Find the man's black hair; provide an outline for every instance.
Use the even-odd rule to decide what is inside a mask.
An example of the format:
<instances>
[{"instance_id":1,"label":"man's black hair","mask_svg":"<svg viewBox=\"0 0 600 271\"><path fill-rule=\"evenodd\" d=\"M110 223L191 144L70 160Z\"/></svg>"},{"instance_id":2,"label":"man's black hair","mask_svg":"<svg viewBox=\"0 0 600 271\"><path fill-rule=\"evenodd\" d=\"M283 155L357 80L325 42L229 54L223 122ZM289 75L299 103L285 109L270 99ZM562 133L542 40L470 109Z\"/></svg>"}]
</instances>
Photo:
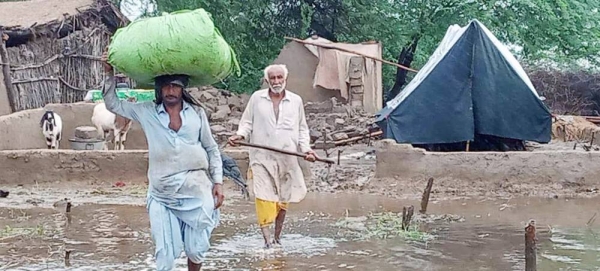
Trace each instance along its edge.
<instances>
[{"instance_id":1,"label":"man's black hair","mask_svg":"<svg viewBox=\"0 0 600 271\"><path fill-rule=\"evenodd\" d=\"M182 99L186 102L193 105L200 106L200 103L193 97L189 93L186 89L189 83L189 76L185 75L163 75L155 78L155 103L158 105L162 103L162 87L169 84L175 80L179 80L184 84L182 92Z\"/></svg>"}]
</instances>

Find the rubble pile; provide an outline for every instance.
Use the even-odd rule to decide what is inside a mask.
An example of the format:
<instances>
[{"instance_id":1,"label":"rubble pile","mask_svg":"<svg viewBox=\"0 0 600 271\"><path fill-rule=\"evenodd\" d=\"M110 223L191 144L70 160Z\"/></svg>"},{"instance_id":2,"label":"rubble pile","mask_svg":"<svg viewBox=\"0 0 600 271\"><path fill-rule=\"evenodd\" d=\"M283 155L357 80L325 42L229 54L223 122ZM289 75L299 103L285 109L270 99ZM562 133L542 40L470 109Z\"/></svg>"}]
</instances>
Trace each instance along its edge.
<instances>
[{"instance_id":1,"label":"rubble pile","mask_svg":"<svg viewBox=\"0 0 600 271\"><path fill-rule=\"evenodd\" d=\"M372 116L359 108L353 107L339 103L334 97L333 99L324 102L316 103L309 102L305 104L305 113L310 131L311 143L317 143L312 146L318 148L323 146L321 143L347 140L356 137L367 135L370 130L369 127L373 120ZM211 130L216 140L220 145L225 143L229 137L233 135L238 129L239 121L249 99L251 95L245 94L238 95L224 90L220 90L212 87L205 87L201 88L192 88L188 89L189 93L200 102L206 111L211 125Z\"/></svg>"},{"instance_id":2,"label":"rubble pile","mask_svg":"<svg viewBox=\"0 0 600 271\"><path fill-rule=\"evenodd\" d=\"M373 121L371 115L358 108L342 104L334 98L328 101L317 103L305 102L305 113L310 132L312 148L319 148L319 144L327 142L329 144L365 135L374 130L368 127ZM211 125L211 130L218 144L223 147L230 136L234 135L238 128L240 119L250 97L248 94L236 94L210 87L192 88L188 90L191 95L200 102L205 109ZM345 161L340 165L334 165L330 167L323 163L311 163L312 179L307 185L311 191L330 192L345 190L363 190L374 176L374 165L367 163L349 163ZM351 143L359 143L367 139L354 141ZM335 149L331 146L326 149Z\"/></svg>"},{"instance_id":3,"label":"rubble pile","mask_svg":"<svg viewBox=\"0 0 600 271\"><path fill-rule=\"evenodd\" d=\"M374 119L372 115L367 113L361 108L346 105L339 103L334 97L332 99L324 102L316 103L309 102L305 104L305 112L310 132L311 141L318 148L328 142L338 142L366 135L374 131L378 130L373 123Z\"/></svg>"},{"instance_id":4,"label":"rubble pile","mask_svg":"<svg viewBox=\"0 0 600 271\"><path fill-rule=\"evenodd\" d=\"M333 165L330 167L322 163L313 163L311 166L311 174L312 172L311 184L307 183L309 190L317 192L330 192L351 190L358 191L365 189L368 185L370 180L374 178L375 173L375 169L374 165L365 164L363 165L352 165L345 163L341 165Z\"/></svg>"},{"instance_id":5,"label":"rubble pile","mask_svg":"<svg viewBox=\"0 0 600 271\"><path fill-rule=\"evenodd\" d=\"M597 125L592 122L588 121L585 117L577 116L562 116L558 115L553 119L552 128L552 140L562 140L563 142L578 141L589 142L595 139L600 139L598 133L600 133L600 129Z\"/></svg>"},{"instance_id":6,"label":"rubble pile","mask_svg":"<svg viewBox=\"0 0 600 271\"><path fill-rule=\"evenodd\" d=\"M199 101L206 111L211 127L211 131L219 145L224 144L230 136L232 136L238 130L239 121L249 99L251 95L245 94L238 95L224 90L220 90L212 87L205 87L201 88L192 88L188 89L189 93L196 99Z\"/></svg>"}]
</instances>

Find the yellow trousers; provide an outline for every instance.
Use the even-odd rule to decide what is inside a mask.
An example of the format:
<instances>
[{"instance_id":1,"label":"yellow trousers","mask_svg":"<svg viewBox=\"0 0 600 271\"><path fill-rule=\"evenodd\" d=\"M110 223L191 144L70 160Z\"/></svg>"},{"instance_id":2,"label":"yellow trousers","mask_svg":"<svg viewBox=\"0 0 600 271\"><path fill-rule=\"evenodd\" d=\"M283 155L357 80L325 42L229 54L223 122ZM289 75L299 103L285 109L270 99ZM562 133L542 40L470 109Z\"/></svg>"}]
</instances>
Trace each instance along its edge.
<instances>
[{"instance_id":1,"label":"yellow trousers","mask_svg":"<svg viewBox=\"0 0 600 271\"><path fill-rule=\"evenodd\" d=\"M261 228L269 226L274 223L277 216L281 210L288 210L288 203L284 203L268 201L262 200L257 198L255 199L256 211L259 225Z\"/></svg>"},{"instance_id":2,"label":"yellow trousers","mask_svg":"<svg viewBox=\"0 0 600 271\"><path fill-rule=\"evenodd\" d=\"M277 216L281 210L287 210L289 204L287 203L268 201L257 198L255 198L255 204L258 221L259 225L261 228L269 226L275 222ZM247 180L252 179L252 171L250 167L247 172Z\"/></svg>"}]
</instances>

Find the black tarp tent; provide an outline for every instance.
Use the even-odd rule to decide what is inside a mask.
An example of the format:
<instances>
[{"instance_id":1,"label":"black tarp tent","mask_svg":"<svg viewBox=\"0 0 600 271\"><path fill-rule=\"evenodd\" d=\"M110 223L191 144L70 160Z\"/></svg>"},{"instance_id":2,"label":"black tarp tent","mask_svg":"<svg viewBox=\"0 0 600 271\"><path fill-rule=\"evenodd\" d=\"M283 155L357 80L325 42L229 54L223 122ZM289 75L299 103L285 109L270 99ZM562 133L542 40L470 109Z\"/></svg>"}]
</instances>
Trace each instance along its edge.
<instances>
[{"instance_id":1,"label":"black tarp tent","mask_svg":"<svg viewBox=\"0 0 600 271\"><path fill-rule=\"evenodd\" d=\"M426 64L406 87L377 114L377 123L383 131L385 138L394 138L398 143L421 144L440 144L472 141L482 135L509 139L547 143L551 138L552 115L542 101L522 67L508 49L479 21L473 20L465 27L451 26L438 47Z\"/></svg>"}]
</instances>

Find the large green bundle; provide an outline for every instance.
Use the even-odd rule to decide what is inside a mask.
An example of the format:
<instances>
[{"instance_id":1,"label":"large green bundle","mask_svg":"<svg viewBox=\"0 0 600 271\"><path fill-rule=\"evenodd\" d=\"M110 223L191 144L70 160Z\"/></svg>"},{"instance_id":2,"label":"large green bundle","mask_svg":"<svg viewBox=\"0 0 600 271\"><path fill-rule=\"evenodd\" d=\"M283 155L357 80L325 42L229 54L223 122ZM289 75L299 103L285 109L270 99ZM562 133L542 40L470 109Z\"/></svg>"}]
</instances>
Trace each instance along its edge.
<instances>
[{"instance_id":1,"label":"large green bundle","mask_svg":"<svg viewBox=\"0 0 600 271\"><path fill-rule=\"evenodd\" d=\"M126 27L119 29L112 38L108 54L109 62L117 69L136 81L139 87L152 87L154 83L154 77L169 74L185 74L190 76L190 86L200 86L209 85L220 81L234 72L239 76L240 70L235 53L223 38L212 22L210 14L203 9L192 10L183 10L156 17L140 19L135 21Z\"/></svg>"}]
</instances>

